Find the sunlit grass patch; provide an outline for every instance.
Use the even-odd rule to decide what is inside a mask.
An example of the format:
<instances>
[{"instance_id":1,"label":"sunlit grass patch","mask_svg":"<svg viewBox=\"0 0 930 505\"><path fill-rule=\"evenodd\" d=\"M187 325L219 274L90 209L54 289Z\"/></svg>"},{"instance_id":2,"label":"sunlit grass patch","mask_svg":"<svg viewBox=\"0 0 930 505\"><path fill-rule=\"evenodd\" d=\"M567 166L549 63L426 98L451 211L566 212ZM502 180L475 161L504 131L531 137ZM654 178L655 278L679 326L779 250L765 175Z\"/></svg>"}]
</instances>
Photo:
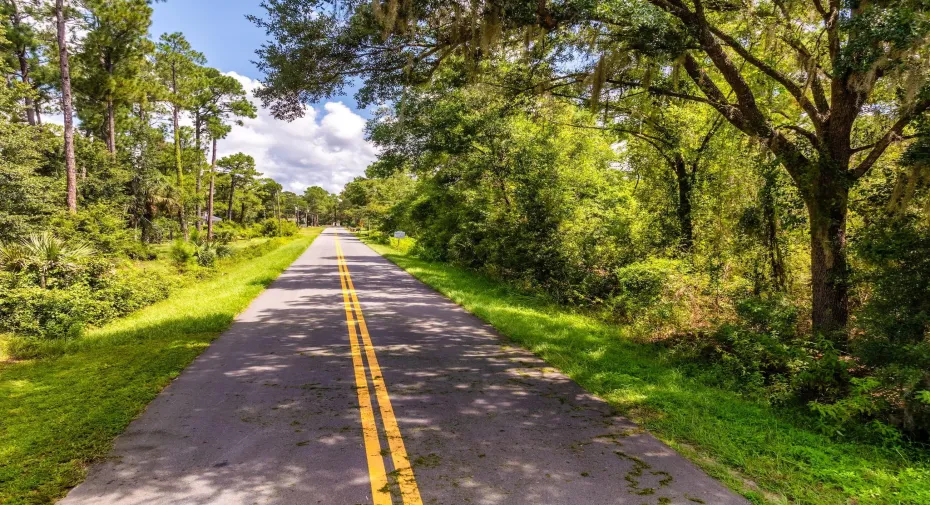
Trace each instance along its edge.
<instances>
[{"instance_id":1,"label":"sunlit grass patch","mask_svg":"<svg viewBox=\"0 0 930 505\"><path fill-rule=\"evenodd\" d=\"M512 341L523 345L600 397L754 503L783 504L905 504L924 505L930 503L930 451L918 448L889 448L849 442L838 442L812 429L813 418L798 410L776 408L748 400L732 392L710 387L682 373L660 348L632 339L628 328L610 324L555 304L543 296L520 291L480 275L439 263L430 263L384 245L370 244L375 250L493 326Z\"/></svg>"}]
</instances>

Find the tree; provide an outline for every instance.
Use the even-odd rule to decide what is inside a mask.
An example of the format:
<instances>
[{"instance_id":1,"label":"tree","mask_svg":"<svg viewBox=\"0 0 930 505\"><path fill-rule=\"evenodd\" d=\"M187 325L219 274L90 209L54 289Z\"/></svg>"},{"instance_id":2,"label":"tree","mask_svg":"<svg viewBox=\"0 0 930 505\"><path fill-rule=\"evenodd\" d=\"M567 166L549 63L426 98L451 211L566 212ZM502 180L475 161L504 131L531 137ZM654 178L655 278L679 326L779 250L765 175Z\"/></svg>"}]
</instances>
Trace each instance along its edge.
<instances>
[{"instance_id":1,"label":"tree","mask_svg":"<svg viewBox=\"0 0 930 505\"><path fill-rule=\"evenodd\" d=\"M627 106L622 115L609 127L622 135L649 146L660 156L675 179L677 188L677 202L676 211L680 234L679 247L683 253L689 253L694 246L693 201L693 193L702 165L712 152L714 137L720 133L723 120L717 116L706 120L700 110L683 103L660 108L646 106L632 107ZM614 108L613 113L622 112Z\"/></svg>"},{"instance_id":2,"label":"tree","mask_svg":"<svg viewBox=\"0 0 930 505\"><path fill-rule=\"evenodd\" d=\"M56 0L55 8L57 39L61 80L62 102L62 111L64 118L64 143L67 191L66 200L68 212L77 213L77 183L74 135L71 78L70 73L69 54L67 44L67 30L65 4L63 0Z\"/></svg>"},{"instance_id":3,"label":"tree","mask_svg":"<svg viewBox=\"0 0 930 505\"><path fill-rule=\"evenodd\" d=\"M14 242L37 230L61 204L59 200L61 192L57 178L42 175L42 170L47 162L47 153L55 150L54 146L60 142L60 138L41 127L22 122L22 111L26 106L22 95L30 91L18 86L10 87L0 86L0 182L0 241ZM0 57L0 74L5 74L13 69ZM4 41L3 29L0 28L0 46Z\"/></svg>"},{"instance_id":4,"label":"tree","mask_svg":"<svg viewBox=\"0 0 930 505\"><path fill-rule=\"evenodd\" d=\"M810 221L814 329L835 336L838 346L846 346L842 333L848 321L849 274L846 253L846 230L850 188L870 171L889 146L905 137L905 129L930 108L930 91L925 70L918 62L928 57L929 13L912 2L862 2L845 9L839 2L766 2L760 6L728 12L706 6L699 0L690 6L679 0L649 0L675 20L674 29L696 45L696 50L681 49L682 66L701 94L686 97L707 104L739 130L763 143L782 163L798 187L807 205ZM766 89L779 89L780 99L773 103L766 100ZM866 111L879 107L891 113L877 119ZM668 94L671 90L646 86L655 94ZM795 23L799 20L811 28L800 32Z\"/></svg>"},{"instance_id":5,"label":"tree","mask_svg":"<svg viewBox=\"0 0 930 505\"><path fill-rule=\"evenodd\" d=\"M196 94L193 101L195 121L195 135L197 152L201 151L201 136L205 131L212 141L212 157L207 204L208 222L208 239L212 239L212 224L215 177L217 158L217 142L229 133L231 126L228 122L233 117L233 124L242 126L242 118L256 118L257 108L248 100L246 92L239 81L232 77L221 74L217 69L205 68L201 76L200 90ZM202 169L198 168L196 181L197 201L197 214L199 219L201 210L200 203Z\"/></svg>"},{"instance_id":6,"label":"tree","mask_svg":"<svg viewBox=\"0 0 930 505\"><path fill-rule=\"evenodd\" d=\"M238 153L224 157L217 162L217 166L230 176L230 184L227 213L227 220L232 222L233 216L236 190L237 186L247 188L255 179L261 175L255 169L255 161L253 157L242 153ZM240 222L244 219L244 213L240 213Z\"/></svg>"},{"instance_id":7,"label":"tree","mask_svg":"<svg viewBox=\"0 0 930 505\"><path fill-rule=\"evenodd\" d=\"M3 19L2 24L6 26L6 42L0 46L0 51L13 58L22 83L29 91L35 91L36 87L32 75L35 69L40 65L35 56L40 47L41 42L34 24L28 5L21 5L21 0L3 0L0 4L0 15ZM41 123L41 117L38 103L33 93L25 93L23 99L26 117L29 125L34 126Z\"/></svg>"},{"instance_id":8,"label":"tree","mask_svg":"<svg viewBox=\"0 0 930 505\"><path fill-rule=\"evenodd\" d=\"M81 64L83 75L75 83L82 95L103 106L103 130L109 152L115 155L117 130L116 123L117 107L127 103L136 92L137 80L144 64L144 58L152 50L152 44L148 37L148 31L151 24L151 0L84 0L86 25L88 32L76 57ZM82 123L87 123L90 118L85 113ZM83 107L82 112L91 112L91 107Z\"/></svg>"},{"instance_id":9,"label":"tree","mask_svg":"<svg viewBox=\"0 0 930 505\"><path fill-rule=\"evenodd\" d=\"M157 72L163 84L169 91L168 101L171 105L175 155L176 183L182 205L178 217L182 232L187 237L187 224L185 215L184 180L181 147L180 124L180 111L186 107L195 88L199 65L205 64L205 59L202 54L192 49L189 43L181 33L163 34L156 47L155 59Z\"/></svg>"},{"instance_id":10,"label":"tree","mask_svg":"<svg viewBox=\"0 0 930 505\"><path fill-rule=\"evenodd\" d=\"M320 215L327 215L327 204L332 198L329 192L318 186L313 186L305 189L303 199L306 203L308 212L311 218L310 222L310 226L320 226Z\"/></svg>"},{"instance_id":11,"label":"tree","mask_svg":"<svg viewBox=\"0 0 930 505\"><path fill-rule=\"evenodd\" d=\"M519 68L508 82L527 92L552 94L585 101L599 111L642 91L669 100L689 101L711 108L737 130L765 146L786 169L806 204L810 229L813 326L817 332L831 336L839 348L845 347L848 316L849 268L846 256L846 229L850 189L869 172L890 146L911 136L907 128L930 109L930 91L925 64L930 48L928 10L916 0L844 3L837 0L767 0L746 6L681 0L649 0L608 3L562 2L478 2L438 6L426 1L405 2L395 16L378 16L367 3L346 10L291 0L269 2L267 19L253 19L274 37L259 52L267 79L260 95L279 118L301 115L302 104L338 92L350 79L361 78L360 102L369 103L401 97L406 87L427 82L440 67L455 65L474 75L496 54L508 54L503 64ZM527 66L515 65L514 55L522 54ZM459 55L466 63L456 63L452 55ZM678 82L682 72L690 82Z\"/></svg>"}]
</instances>

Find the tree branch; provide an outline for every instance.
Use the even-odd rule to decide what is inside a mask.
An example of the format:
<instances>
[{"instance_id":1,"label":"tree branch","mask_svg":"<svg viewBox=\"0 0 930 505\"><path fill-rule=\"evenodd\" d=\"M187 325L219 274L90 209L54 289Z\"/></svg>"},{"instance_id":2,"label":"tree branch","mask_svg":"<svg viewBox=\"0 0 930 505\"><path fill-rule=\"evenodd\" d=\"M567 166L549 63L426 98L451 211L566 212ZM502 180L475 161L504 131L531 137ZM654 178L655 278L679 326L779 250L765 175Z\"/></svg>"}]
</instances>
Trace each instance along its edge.
<instances>
[{"instance_id":1,"label":"tree branch","mask_svg":"<svg viewBox=\"0 0 930 505\"><path fill-rule=\"evenodd\" d=\"M920 102L910 111L902 115L895 123L874 145L866 158L857 166L852 171L852 176L857 179L865 175L883 154L891 144L903 140L901 133L905 127L911 123L917 116L930 109L930 100L925 100Z\"/></svg>"},{"instance_id":2,"label":"tree branch","mask_svg":"<svg viewBox=\"0 0 930 505\"><path fill-rule=\"evenodd\" d=\"M654 86L650 86L645 88L648 92L659 95L682 99L714 106L715 108L719 105L727 105L723 103L718 104L709 99L698 96L677 92L663 88ZM623 81L611 79L607 79L605 82L619 86L636 87L642 88L641 83L630 81ZM629 97L628 95L623 98Z\"/></svg>"},{"instance_id":3,"label":"tree branch","mask_svg":"<svg viewBox=\"0 0 930 505\"><path fill-rule=\"evenodd\" d=\"M818 148L820 144L819 140L816 135L812 132L799 126L790 124L786 124L782 125L779 125L775 128L781 129L785 129L793 131L803 136L808 139L815 148Z\"/></svg>"},{"instance_id":4,"label":"tree branch","mask_svg":"<svg viewBox=\"0 0 930 505\"><path fill-rule=\"evenodd\" d=\"M795 98L803 110L815 121L820 122L821 118L820 111L805 94L803 89L799 85L777 70L759 59L753 55L737 41L730 36L715 27L708 24L708 29L719 39L732 49L747 62L754 66L780 84Z\"/></svg>"}]
</instances>

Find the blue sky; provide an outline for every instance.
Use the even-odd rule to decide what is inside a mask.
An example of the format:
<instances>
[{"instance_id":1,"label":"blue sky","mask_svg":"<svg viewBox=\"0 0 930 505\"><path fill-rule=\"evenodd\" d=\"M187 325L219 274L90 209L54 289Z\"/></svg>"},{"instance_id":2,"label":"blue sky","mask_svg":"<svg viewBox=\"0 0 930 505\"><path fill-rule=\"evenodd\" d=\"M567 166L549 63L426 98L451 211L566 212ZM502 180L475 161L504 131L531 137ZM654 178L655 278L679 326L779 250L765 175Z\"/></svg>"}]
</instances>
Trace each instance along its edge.
<instances>
[{"instance_id":1,"label":"blue sky","mask_svg":"<svg viewBox=\"0 0 930 505\"><path fill-rule=\"evenodd\" d=\"M258 119L247 121L245 128L236 128L218 150L221 157L241 150L256 157L259 171L278 180L288 189L298 192L311 185L320 185L330 191L337 191L354 177L360 175L376 155L374 148L364 140L364 122L371 115L358 109L352 96L333 97L325 102L311 105L305 118L289 123L274 120L267 111L261 110ZM262 77L252 61L256 59L255 51L266 39L265 33L245 18L247 14L261 15L265 12L260 6L260 0L169 0L155 5L151 33L154 40L164 33L182 32L195 49L205 54L209 65L238 78L247 89L255 89Z\"/></svg>"}]
</instances>

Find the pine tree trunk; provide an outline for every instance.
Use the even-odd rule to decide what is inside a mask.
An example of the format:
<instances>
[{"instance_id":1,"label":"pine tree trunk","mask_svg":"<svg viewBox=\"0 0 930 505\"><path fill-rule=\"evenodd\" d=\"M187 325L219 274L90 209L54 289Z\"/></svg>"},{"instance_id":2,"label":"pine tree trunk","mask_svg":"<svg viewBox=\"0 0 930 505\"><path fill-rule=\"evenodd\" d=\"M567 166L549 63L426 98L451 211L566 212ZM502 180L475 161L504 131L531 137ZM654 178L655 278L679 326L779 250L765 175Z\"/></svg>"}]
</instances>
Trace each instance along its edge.
<instances>
[{"instance_id":1,"label":"pine tree trunk","mask_svg":"<svg viewBox=\"0 0 930 505\"><path fill-rule=\"evenodd\" d=\"M230 191L228 207L227 212L227 220L232 223L233 220L233 208L234 204L235 182L235 176L231 174L230 179Z\"/></svg>"},{"instance_id":2,"label":"pine tree trunk","mask_svg":"<svg viewBox=\"0 0 930 505\"><path fill-rule=\"evenodd\" d=\"M181 152L179 125L179 116L180 110L177 105L173 105L173 118L174 140L176 169L179 204L180 209L178 213L179 224L183 235L186 240L189 236L185 215L185 208L186 204L184 196L183 185L183 172Z\"/></svg>"},{"instance_id":3,"label":"pine tree trunk","mask_svg":"<svg viewBox=\"0 0 930 505\"><path fill-rule=\"evenodd\" d=\"M217 143L216 139L213 139L212 152L212 159L210 175L208 199L207 218L207 230L208 240L212 241L213 237L214 196L215 186L215 173L217 157Z\"/></svg>"},{"instance_id":4,"label":"pine tree trunk","mask_svg":"<svg viewBox=\"0 0 930 505\"><path fill-rule=\"evenodd\" d=\"M64 0L56 0L56 13L57 39L59 52L62 94L62 110L64 117L64 141L67 195L66 199L68 211L73 214L77 212L77 179L74 143L74 134L72 96L69 60L67 45L67 30L64 9Z\"/></svg>"},{"instance_id":5,"label":"pine tree trunk","mask_svg":"<svg viewBox=\"0 0 930 505\"><path fill-rule=\"evenodd\" d=\"M37 124L37 113L35 104L33 100L30 96L26 96L24 101L28 124L35 127ZM29 76L29 65L24 53L20 52L18 56L20 67L22 83L31 88L31 84Z\"/></svg>"},{"instance_id":6,"label":"pine tree trunk","mask_svg":"<svg viewBox=\"0 0 930 505\"><path fill-rule=\"evenodd\" d=\"M108 94L107 97L107 143L108 151L115 156L116 150L116 139L115 116L115 108L112 95Z\"/></svg>"},{"instance_id":7,"label":"pine tree trunk","mask_svg":"<svg viewBox=\"0 0 930 505\"><path fill-rule=\"evenodd\" d=\"M198 232L202 230L202 223L201 219L202 215L202 201L199 199L203 196L201 192L202 188L203 166L201 162L201 125L200 112L198 111L195 116L195 138L198 164L195 182L196 198L195 210L197 218L196 223L196 228Z\"/></svg>"},{"instance_id":8,"label":"pine tree trunk","mask_svg":"<svg viewBox=\"0 0 930 505\"><path fill-rule=\"evenodd\" d=\"M29 76L29 64L26 55L26 49L25 44L21 47L17 48L17 56L20 67L21 79L26 86L31 88L31 84ZM37 125L37 108L32 98L27 95L24 100L28 124L32 126ZM17 30L21 25L21 19L17 2L15 0L11 0L10 4L12 8L12 17L11 15L12 26Z\"/></svg>"}]
</instances>

